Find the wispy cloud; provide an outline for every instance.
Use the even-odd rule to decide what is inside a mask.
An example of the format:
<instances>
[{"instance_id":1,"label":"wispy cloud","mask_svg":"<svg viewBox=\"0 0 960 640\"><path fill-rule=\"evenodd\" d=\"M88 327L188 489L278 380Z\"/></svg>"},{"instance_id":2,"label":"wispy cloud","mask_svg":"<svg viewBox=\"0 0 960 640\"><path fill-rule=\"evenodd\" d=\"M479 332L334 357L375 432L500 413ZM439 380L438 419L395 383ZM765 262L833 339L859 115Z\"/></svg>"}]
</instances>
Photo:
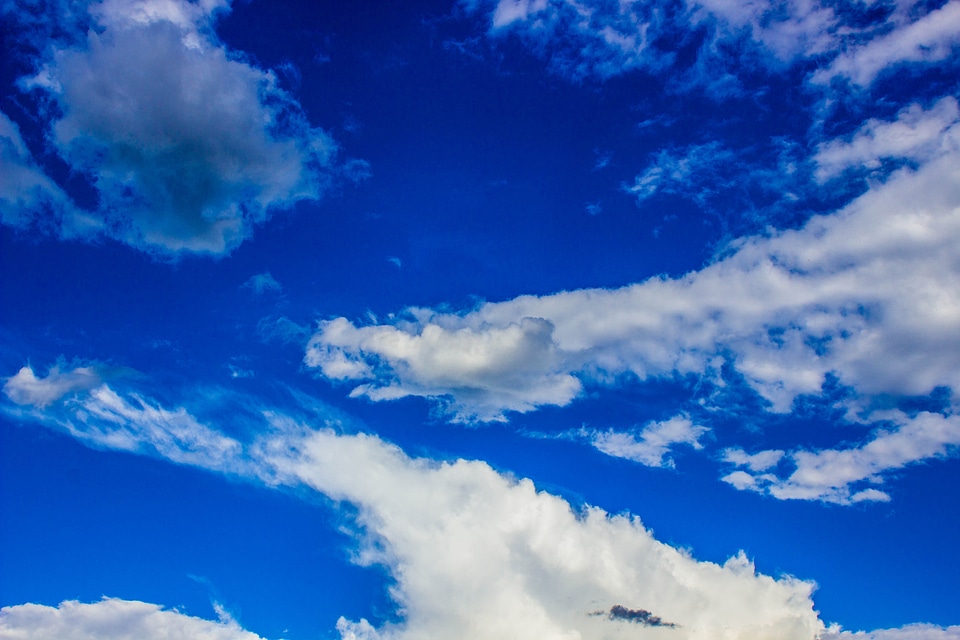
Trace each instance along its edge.
<instances>
[{"instance_id":1,"label":"wispy cloud","mask_svg":"<svg viewBox=\"0 0 960 640\"><path fill-rule=\"evenodd\" d=\"M277 292L282 290L281 284L268 272L264 272L250 277L243 286L250 289L259 296L266 292L271 291Z\"/></svg>"}]
</instances>

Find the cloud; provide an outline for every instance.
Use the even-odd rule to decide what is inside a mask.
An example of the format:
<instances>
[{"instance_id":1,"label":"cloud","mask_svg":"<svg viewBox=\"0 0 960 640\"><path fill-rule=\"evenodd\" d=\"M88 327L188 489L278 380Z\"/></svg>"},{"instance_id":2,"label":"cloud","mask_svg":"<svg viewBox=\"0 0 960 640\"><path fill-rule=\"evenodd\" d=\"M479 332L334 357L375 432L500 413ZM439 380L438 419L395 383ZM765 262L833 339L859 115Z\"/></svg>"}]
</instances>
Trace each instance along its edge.
<instances>
[{"instance_id":1,"label":"cloud","mask_svg":"<svg viewBox=\"0 0 960 640\"><path fill-rule=\"evenodd\" d=\"M825 84L835 77L845 77L855 84L864 87L870 85L879 74L889 68L905 63L929 64L947 59L960 44L960 2L953 0L913 21L896 24L892 30L856 46L852 46L836 57L829 66L813 74L813 82Z\"/></svg>"},{"instance_id":2,"label":"cloud","mask_svg":"<svg viewBox=\"0 0 960 640\"><path fill-rule=\"evenodd\" d=\"M388 383L355 386L352 395L384 400L415 396L443 399L449 411L457 421L485 420L504 420L503 411L525 412L542 405L564 405L580 391L580 381L561 369L561 359L553 339L553 325L540 318L524 317L497 327L447 327L440 323L430 323L420 327L357 327L343 318L322 322L308 344L305 362L329 379L349 381L376 378L378 369L389 367L403 374L391 375Z\"/></svg>"},{"instance_id":3,"label":"cloud","mask_svg":"<svg viewBox=\"0 0 960 640\"><path fill-rule=\"evenodd\" d=\"M943 153L960 148L960 127L956 126L960 118L960 110L956 98L949 96L941 99L926 110L916 103L901 110L893 122L871 119L862 125L849 140L834 140L820 145L813 159L817 166L815 177L822 182L850 168L862 168L875 169L881 167L881 161L890 159L922 162Z\"/></svg>"},{"instance_id":4,"label":"cloud","mask_svg":"<svg viewBox=\"0 0 960 640\"><path fill-rule=\"evenodd\" d=\"M863 631L853 632L831 629L821 636L821 640L955 640L960 639L960 626L940 627L929 624L912 624L899 628L879 630L867 632Z\"/></svg>"},{"instance_id":5,"label":"cloud","mask_svg":"<svg viewBox=\"0 0 960 640\"><path fill-rule=\"evenodd\" d=\"M722 479L739 489L763 492L780 499L818 500L842 504L870 501L890 501L890 496L876 486L883 484L882 474L927 459L945 457L960 445L960 416L921 412L915 416L909 416L898 410L870 415L871 421L882 425L865 444L848 448L793 451L785 457L792 472L785 476L768 471L784 458L784 451L762 451L750 456L737 449L726 452L726 460L746 469L730 473Z\"/></svg>"},{"instance_id":6,"label":"cloud","mask_svg":"<svg viewBox=\"0 0 960 640\"><path fill-rule=\"evenodd\" d=\"M730 247L725 257L680 278L657 277L618 289L586 289L482 304L465 314L412 307L388 324L357 325L343 317L322 322L308 345L305 362L331 380L361 382L352 393L380 401L413 394L442 400L456 420L472 415L483 419L500 418L503 411L528 411L543 405L564 406L576 397L581 380L603 383L627 372L641 380L695 374L709 382L728 364L779 413L789 411L795 397L819 392L828 373L862 394L924 395L939 387L960 388L960 349L953 331L960 319L960 153L951 151L914 170L902 169L836 213L814 217L803 228L741 239Z\"/></svg>"},{"instance_id":7,"label":"cloud","mask_svg":"<svg viewBox=\"0 0 960 640\"><path fill-rule=\"evenodd\" d=\"M341 435L328 426L311 427L282 413L261 406L259 436L242 443L193 418L185 408L168 409L134 395L124 396L104 385L75 400L78 406L35 408L37 418L60 427L90 446L136 452L276 486L312 489L330 499L355 505L358 542L355 561L362 565L382 564L391 575L390 593L402 617L377 628L368 622L341 620L337 627L344 638L397 638L456 637L470 640L505 637L556 638L598 637L629 638L635 632L622 616L594 616L594 610L645 611L677 626L670 638L755 638L761 634L809 640L822 628L810 598L814 585L785 575L777 579L759 574L742 553L721 564L697 561L685 552L658 542L636 518L626 515L612 516L594 507L576 513L564 499L537 490L531 481L512 479L482 462L460 460L445 462L413 458L373 435ZM142 613L160 617L157 606L140 604Z\"/></svg>"},{"instance_id":8,"label":"cloud","mask_svg":"<svg viewBox=\"0 0 960 640\"><path fill-rule=\"evenodd\" d=\"M253 66L225 48L211 31L217 14L227 9L225 3L148 0L136 2L114 0L91 6L91 15L98 25L71 47L55 42L38 73L22 86L44 92L63 115L51 126L50 137L57 151L73 169L89 177L100 194L96 213L105 233L143 250L169 257L185 253L225 254L231 251L276 209L287 208L300 199L318 198L330 175L335 145L325 133L310 126L296 102L278 86L276 76Z\"/></svg>"},{"instance_id":9,"label":"cloud","mask_svg":"<svg viewBox=\"0 0 960 640\"><path fill-rule=\"evenodd\" d=\"M23 228L46 218L57 220L62 219L65 213L71 210L69 198L42 170L33 159L21 136L19 127L0 111L0 222L14 228Z\"/></svg>"},{"instance_id":10,"label":"cloud","mask_svg":"<svg viewBox=\"0 0 960 640\"><path fill-rule=\"evenodd\" d=\"M63 601L58 607L30 604L3 607L0 611L0 640L26 640L32 638L69 638L73 640L166 640L170 638L195 638L199 640L262 640L260 636L244 630L230 618L215 622L191 616L150 603L112 598L105 598L97 603L82 603L75 601Z\"/></svg>"},{"instance_id":11,"label":"cloud","mask_svg":"<svg viewBox=\"0 0 960 640\"><path fill-rule=\"evenodd\" d=\"M8 398L18 405L29 405L43 408L61 399L65 396L82 391L88 391L102 385L102 379L93 367L77 367L70 371L61 371L59 364L52 367L45 378L38 378L32 368L28 365L23 367L14 375L6 379L3 389Z\"/></svg>"},{"instance_id":12,"label":"cloud","mask_svg":"<svg viewBox=\"0 0 960 640\"><path fill-rule=\"evenodd\" d=\"M279 291L283 288L278 281L268 272L264 272L250 277L243 286L252 290L255 294L260 295L268 291Z\"/></svg>"},{"instance_id":13,"label":"cloud","mask_svg":"<svg viewBox=\"0 0 960 640\"><path fill-rule=\"evenodd\" d=\"M629 433L612 430L602 431L582 429L577 433L578 437L586 440L598 450L610 456L628 459L652 467L675 467L674 461L667 456L674 445L685 444L697 450L704 448L698 439L710 430L705 427L696 425L686 415L679 415L664 421L647 423L638 433Z\"/></svg>"},{"instance_id":14,"label":"cloud","mask_svg":"<svg viewBox=\"0 0 960 640\"><path fill-rule=\"evenodd\" d=\"M956 637L956 629L920 625L856 635L822 624L811 600L814 584L788 576L774 578L757 573L752 563L740 552L722 564L697 561L689 553L659 542L633 515L612 515L591 506L576 512L564 499L536 489L531 480L516 480L479 461L412 458L397 447L371 435L338 433L338 419L315 418L320 426L309 425L262 405L255 413L264 421L251 441L238 441L191 417L177 419L181 435L156 446L170 430L170 416L190 416L185 408L166 409L151 401L122 395L104 386L76 399L82 409L52 405L35 409L35 417L48 424L59 424L88 445L136 452L301 492L307 487L336 502L347 502L355 507L358 565L382 565L391 577L390 591L400 617L380 625L340 618L336 628L345 640L457 637L466 640L509 637L531 638L634 637L640 624L651 637L691 640L776 638L809 640L815 637L934 640ZM251 638L226 616L218 623L199 620L149 604L107 599L91 606L68 602L57 608L28 605L5 608L0 615L1 637L62 637L61 629L82 631L100 623L101 638L152 638L155 630L166 629L175 637ZM96 436L116 431L120 422L127 437L120 440ZM195 443L218 439L230 444L209 448ZM88 411L90 406L105 405L107 409ZM108 635L122 629L127 635Z\"/></svg>"}]
</instances>

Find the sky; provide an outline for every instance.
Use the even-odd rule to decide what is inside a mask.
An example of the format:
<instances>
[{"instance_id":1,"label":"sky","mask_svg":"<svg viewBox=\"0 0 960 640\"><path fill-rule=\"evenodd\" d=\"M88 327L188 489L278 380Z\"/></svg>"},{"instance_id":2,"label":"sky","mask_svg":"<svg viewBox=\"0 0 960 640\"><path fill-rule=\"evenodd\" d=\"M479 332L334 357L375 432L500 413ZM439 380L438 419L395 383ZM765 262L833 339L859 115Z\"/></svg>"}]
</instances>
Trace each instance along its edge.
<instances>
[{"instance_id":1,"label":"sky","mask_svg":"<svg viewBox=\"0 0 960 640\"><path fill-rule=\"evenodd\" d=\"M421 0L394 3L233 0L1 0L0 100L0 639L419 640L423 639L960 640L960 0L756 0Z\"/></svg>"}]
</instances>

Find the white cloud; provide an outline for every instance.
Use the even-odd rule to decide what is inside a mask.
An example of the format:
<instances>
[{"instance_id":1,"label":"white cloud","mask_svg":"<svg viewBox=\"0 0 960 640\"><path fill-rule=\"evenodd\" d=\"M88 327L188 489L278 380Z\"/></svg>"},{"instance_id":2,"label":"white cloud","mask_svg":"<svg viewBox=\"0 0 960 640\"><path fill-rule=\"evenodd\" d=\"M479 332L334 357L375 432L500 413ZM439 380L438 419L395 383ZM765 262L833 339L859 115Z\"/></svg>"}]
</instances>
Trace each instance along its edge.
<instances>
[{"instance_id":1,"label":"white cloud","mask_svg":"<svg viewBox=\"0 0 960 640\"><path fill-rule=\"evenodd\" d=\"M926 110L916 104L903 108L893 122L870 119L859 128L850 140L833 140L819 146L812 160L817 164L816 177L822 181L834 176L851 167L878 168L882 159L903 159L922 162L943 153L960 148L960 128L956 125L960 117L960 110L956 98L949 96L940 100Z\"/></svg>"},{"instance_id":2,"label":"white cloud","mask_svg":"<svg viewBox=\"0 0 960 640\"><path fill-rule=\"evenodd\" d=\"M62 372L59 366L53 366L45 378L38 378L30 365L22 367L14 376L7 378L3 388L5 395L18 405L30 405L43 408L67 395L81 391L88 391L102 385L102 380L93 367L77 367L70 371Z\"/></svg>"},{"instance_id":3,"label":"white cloud","mask_svg":"<svg viewBox=\"0 0 960 640\"><path fill-rule=\"evenodd\" d=\"M372 378L380 363L402 370L403 374L385 385L361 385L354 388L353 395L378 400L394 399L410 395L449 399L449 411L458 420L502 420L505 410L524 412L545 404L567 404L580 390L580 381L561 369L561 359L552 337L553 327L548 321L527 317L496 327L448 327L438 323L430 323L420 327L357 327L342 318L322 323L308 345L305 362L332 380L362 380Z\"/></svg>"},{"instance_id":4,"label":"white cloud","mask_svg":"<svg viewBox=\"0 0 960 640\"><path fill-rule=\"evenodd\" d=\"M223 47L212 33L213 17L226 3L192 3L181 0L108 1L90 8L100 28L89 32L77 47L54 49L42 70L24 86L46 91L64 116L52 125L52 139L59 153L74 169L89 176L100 193L98 215L109 234L139 248L170 256L183 252L221 254L231 251L277 208L289 207L295 200L318 197L325 178L320 168L329 167L335 147L324 133L309 126L294 100L280 89L273 74L250 65Z\"/></svg>"},{"instance_id":5,"label":"white cloud","mask_svg":"<svg viewBox=\"0 0 960 640\"><path fill-rule=\"evenodd\" d=\"M75 601L64 601L57 608L32 603L0 608L0 640L68 639L73 640L168 640L172 638L190 638L198 640L262 640L260 636L244 630L234 621L227 619L216 622L186 615L177 611L165 609L155 604L111 598L105 598L97 603L82 603Z\"/></svg>"},{"instance_id":6,"label":"white cloud","mask_svg":"<svg viewBox=\"0 0 960 640\"><path fill-rule=\"evenodd\" d=\"M43 217L60 218L71 209L68 197L37 165L22 139L18 126L0 111L0 222L13 227L24 227Z\"/></svg>"},{"instance_id":7,"label":"white cloud","mask_svg":"<svg viewBox=\"0 0 960 640\"><path fill-rule=\"evenodd\" d=\"M785 575L776 579L756 573L753 564L740 552L723 564L696 561L689 553L658 542L637 518L588 507L576 513L564 499L536 490L532 482L502 475L483 462L460 460L445 462L412 458L395 446L369 435L341 435L329 428L315 429L277 412L261 409L266 422L254 441L242 444L192 419L178 418L182 434L157 447L158 434L170 431L170 416L189 416L185 409L164 410L149 401L124 399L105 386L78 400L83 407L102 405L96 412L62 411L56 405L37 410L37 417L58 421L87 444L145 453L223 473L234 473L275 486L312 489L333 500L354 504L359 544L354 560L362 565L381 564L391 574L390 592L400 619L377 626L365 621L338 620L337 629L345 640L456 638L475 640L509 637L574 639L586 637L633 638L642 630L644 637L692 640L737 639L811 640L826 631L810 598L815 585ZM108 600L92 605L65 602L59 609L29 605L5 608L0 615L0 637L95 637L79 635L89 629L101 629L98 638L150 638L162 628L171 635L156 637L252 638L227 618L215 623L189 618L154 605ZM866 635L877 640L945 640L952 631L924 625ZM114 432L122 422L127 439L85 435ZM230 445L213 447L196 446L211 439L213 433ZM836 626L828 631L847 638ZM930 635L901 635L919 631Z\"/></svg>"},{"instance_id":8,"label":"white cloud","mask_svg":"<svg viewBox=\"0 0 960 640\"><path fill-rule=\"evenodd\" d=\"M828 67L813 74L814 82L826 84L836 76L846 77L855 84L864 87L870 85L879 74L890 67L907 62L914 63L928 63L941 61L949 57L960 43L960 2L953 0L913 21L895 25L893 31L869 40L859 46L852 46L836 57Z\"/></svg>"},{"instance_id":9,"label":"white cloud","mask_svg":"<svg viewBox=\"0 0 960 640\"><path fill-rule=\"evenodd\" d=\"M738 466L745 467L750 471L738 470L722 478L737 488L765 492L779 499L818 500L843 504L870 501L890 501L890 496L876 486L883 483L882 474L924 460L946 456L960 445L960 416L922 412L912 417L898 411L873 414L871 420L882 425L866 443L854 447L811 451L797 450L786 456L793 471L785 477L766 471L785 456L782 451L762 451L750 456L739 450L728 451L724 459Z\"/></svg>"},{"instance_id":10,"label":"white cloud","mask_svg":"<svg viewBox=\"0 0 960 640\"><path fill-rule=\"evenodd\" d=\"M389 324L358 326L344 318L323 322L309 344L305 362L330 379L362 382L353 392L376 400L415 395L448 399L453 416L500 417L498 412L568 404L577 394L579 378L603 382L628 371L640 379L691 374L715 377L724 361L734 366L775 411L787 412L798 395L819 392L828 373L862 394L927 394L940 385L960 390L960 345L954 337L960 314L960 154L953 151L929 162L916 171L903 169L835 214L814 217L801 229L742 239L720 260L678 279L659 277L618 289L579 290L486 304L462 314L413 307Z\"/></svg>"},{"instance_id":11,"label":"white cloud","mask_svg":"<svg viewBox=\"0 0 960 640\"><path fill-rule=\"evenodd\" d=\"M598 450L610 456L628 459L652 467L674 467L674 461L667 456L675 445L687 445L699 451L704 447L699 441L700 437L709 431L706 427L695 425L687 416L679 415L664 421L648 423L636 433L632 433L612 430L602 431L584 429L578 432L579 437L584 438Z\"/></svg>"}]
</instances>

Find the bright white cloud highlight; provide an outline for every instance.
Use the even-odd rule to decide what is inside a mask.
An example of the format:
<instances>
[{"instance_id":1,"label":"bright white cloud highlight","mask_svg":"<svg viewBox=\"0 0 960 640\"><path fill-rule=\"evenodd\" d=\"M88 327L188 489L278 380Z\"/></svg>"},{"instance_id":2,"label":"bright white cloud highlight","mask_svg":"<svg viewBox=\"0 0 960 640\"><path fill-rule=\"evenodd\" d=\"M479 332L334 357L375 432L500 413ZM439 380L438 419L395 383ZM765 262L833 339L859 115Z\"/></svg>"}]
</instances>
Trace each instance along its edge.
<instances>
[{"instance_id":1,"label":"bright white cloud highlight","mask_svg":"<svg viewBox=\"0 0 960 640\"><path fill-rule=\"evenodd\" d=\"M710 431L705 427L696 425L686 416L680 415L661 422L650 422L635 433L611 430L603 431L583 429L576 435L585 439L598 450L610 456L628 459L652 467L674 467L675 463L669 456L670 451L677 445L687 445L696 450L704 449L698 438Z\"/></svg>"},{"instance_id":2,"label":"bright white cloud highlight","mask_svg":"<svg viewBox=\"0 0 960 640\"><path fill-rule=\"evenodd\" d=\"M173 638L189 638L197 640L262 640L260 636L242 629L235 621L227 619L216 622L190 616L149 603L111 598L105 598L97 603L82 603L75 601L64 601L57 608L32 603L0 608L0 640L68 639L73 640L169 640Z\"/></svg>"},{"instance_id":3,"label":"bright white cloud highlight","mask_svg":"<svg viewBox=\"0 0 960 640\"><path fill-rule=\"evenodd\" d=\"M98 214L110 235L142 249L173 257L181 252L225 254L250 235L253 226L267 219L272 209L288 207L301 198L318 198L335 146L322 131L310 127L296 103L278 87L274 74L255 68L224 48L211 33L214 16L226 3L191 3L180 0L144 0L137 2L111 0L90 9L101 29L89 32L80 47L54 49L42 70L24 85L47 92L64 116L53 124L51 139L62 157L76 170L89 176L100 193Z\"/></svg>"}]
</instances>

